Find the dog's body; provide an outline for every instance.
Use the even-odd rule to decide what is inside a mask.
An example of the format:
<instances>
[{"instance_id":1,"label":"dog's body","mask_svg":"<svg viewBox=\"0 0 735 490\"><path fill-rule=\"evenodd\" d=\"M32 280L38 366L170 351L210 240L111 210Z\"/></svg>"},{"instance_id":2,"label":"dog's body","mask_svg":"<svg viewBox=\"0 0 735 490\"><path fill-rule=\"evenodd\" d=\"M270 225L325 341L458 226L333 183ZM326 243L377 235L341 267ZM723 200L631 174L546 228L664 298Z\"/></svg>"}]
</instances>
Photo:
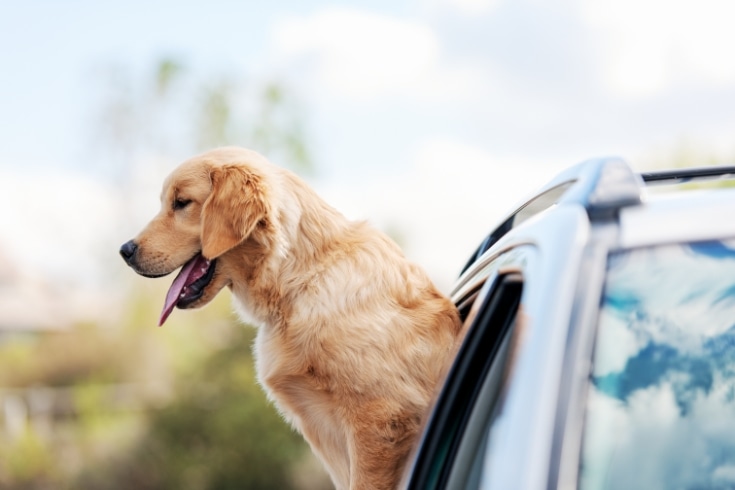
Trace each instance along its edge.
<instances>
[{"instance_id":1,"label":"dog's body","mask_svg":"<svg viewBox=\"0 0 735 490\"><path fill-rule=\"evenodd\" d=\"M461 326L454 304L439 293L423 271L405 259L399 248L388 238L365 223L349 221L323 201L295 175L271 164L254 151L223 147L182 163L164 183L161 211L136 239L123 246L121 253L137 272L151 277L166 274L186 264L172 286L162 318L163 322L174 305L184 308L201 306L213 298L224 285L231 288L236 305L260 325L254 347L259 381L287 420L300 431L324 464L338 489L390 489L396 486L432 395L456 346Z\"/></svg>"}]
</instances>

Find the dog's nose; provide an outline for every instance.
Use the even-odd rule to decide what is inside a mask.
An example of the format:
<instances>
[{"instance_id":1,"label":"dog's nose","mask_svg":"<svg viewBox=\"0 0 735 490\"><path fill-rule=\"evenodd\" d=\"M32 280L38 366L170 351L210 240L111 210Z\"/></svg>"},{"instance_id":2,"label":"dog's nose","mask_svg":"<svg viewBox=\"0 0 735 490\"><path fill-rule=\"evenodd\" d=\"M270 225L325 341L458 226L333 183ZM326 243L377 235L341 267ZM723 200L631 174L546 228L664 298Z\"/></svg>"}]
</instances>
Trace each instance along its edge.
<instances>
[{"instance_id":1,"label":"dog's nose","mask_svg":"<svg viewBox=\"0 0 735 490\"><path fill-rule=\"evenodd\" d=\"M132 240L131 240L122 245L120 249L120 254L126 263L130 264L136 252L138 247L136 243Z\"/></svg>"}]
</instances>

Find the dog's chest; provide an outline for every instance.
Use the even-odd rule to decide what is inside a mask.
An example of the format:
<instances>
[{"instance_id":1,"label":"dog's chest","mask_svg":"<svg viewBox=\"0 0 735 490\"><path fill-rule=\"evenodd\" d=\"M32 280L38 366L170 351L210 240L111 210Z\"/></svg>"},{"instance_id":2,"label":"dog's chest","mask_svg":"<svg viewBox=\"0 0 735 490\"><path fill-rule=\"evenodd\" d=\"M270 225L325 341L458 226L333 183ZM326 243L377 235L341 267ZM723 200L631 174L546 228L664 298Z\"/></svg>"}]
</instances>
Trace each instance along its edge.
<instances>
[{"instance_id":1,"label":"dog's chest","mask_svg":"<svg viewBox=\"0 0 735 490\"><path fill-rule=\"evenodd\" d=\"M349 464L347 438L341 418L340 404L329 390L320 385L309 372L300 367L307 363L306 356L294 355L293 349L283 344L275 333L267 326L263 326L259 331L254 345L257 375L260 383L286 420L303 435L312 448L321 458L329 472L336 481L347 481Z\"/></svg>"},{"instance_id":2,"label":"dog's chest","mask_svg":"<svg viewBox=\"0 0 735 490\"><path fill-rule=\"evenodd\" d=\"M232 303L234 309L237 315L242 322L248 325L259 327L263 324L264 320L256 315L253 309L241 298L247 298L246 293L240 292L238 291L239 294L233 294Z\"/></svg>"}]
</instances>

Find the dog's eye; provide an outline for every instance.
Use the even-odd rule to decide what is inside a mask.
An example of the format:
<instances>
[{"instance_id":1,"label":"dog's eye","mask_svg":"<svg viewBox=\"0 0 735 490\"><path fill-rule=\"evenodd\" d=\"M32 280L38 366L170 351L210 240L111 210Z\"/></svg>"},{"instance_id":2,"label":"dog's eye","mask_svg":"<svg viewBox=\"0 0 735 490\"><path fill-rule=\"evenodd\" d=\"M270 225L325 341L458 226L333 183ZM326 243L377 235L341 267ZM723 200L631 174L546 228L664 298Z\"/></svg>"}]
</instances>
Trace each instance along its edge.
<instances>
[{"instance_id":1,"label":"dog's eye","mask_svg":"<svg viewBox=\"0 0 735 490\"><path fill-rule=\"evenodd\" d=\"M174 210L179 210L184 208L191 203L191 200L187 199L178 198L174 200L173 207Z\"/></svg>"}]
</instances>

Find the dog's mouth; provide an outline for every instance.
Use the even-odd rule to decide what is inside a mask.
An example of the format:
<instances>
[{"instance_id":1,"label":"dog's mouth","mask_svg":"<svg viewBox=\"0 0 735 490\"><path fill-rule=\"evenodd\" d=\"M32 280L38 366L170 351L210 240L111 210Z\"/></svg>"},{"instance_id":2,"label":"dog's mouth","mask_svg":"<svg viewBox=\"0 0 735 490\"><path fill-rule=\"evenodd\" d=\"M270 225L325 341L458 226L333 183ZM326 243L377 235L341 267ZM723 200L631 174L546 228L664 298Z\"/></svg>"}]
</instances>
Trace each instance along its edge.
<instances>
[{"instance_id":1,"label":"dog's mouth","mask_svg":"<svg viewBox=\"0 0 735 490\"><path fill-rule=\"evenodd\" d=\"M168 290L162 312L159 321L159 326L163 325L166 320L175 307L185 308L201 298L207 285L210 283L214 275L215 267L215 260L209 260L203 257L200 252L184 264Z\"/></svg>"}]
</instances>

